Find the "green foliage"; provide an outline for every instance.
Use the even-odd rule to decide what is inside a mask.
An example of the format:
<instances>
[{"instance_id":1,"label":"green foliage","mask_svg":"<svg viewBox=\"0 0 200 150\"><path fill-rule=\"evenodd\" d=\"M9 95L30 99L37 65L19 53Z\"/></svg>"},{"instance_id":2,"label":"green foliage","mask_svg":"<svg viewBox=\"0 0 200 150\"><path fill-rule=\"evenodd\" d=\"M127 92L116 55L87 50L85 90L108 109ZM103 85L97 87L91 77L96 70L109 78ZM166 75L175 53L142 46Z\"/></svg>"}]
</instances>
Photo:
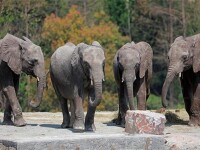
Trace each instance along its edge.
<instances>
[{"instance_id":1,"label":"green foliage","mask_svg":"<svg viewBox=\"0 0 200 150\"><path fill-rule=\"evenodd\" d=\"M127 31L128 27L128 23L127 25L128 19L128 13L127 4L127 0L106 0L105 2L106 12L111 16L111 20L119 25L120 28L122 32L123 33L127 35L129 31Z\"/></svg>"},{"instance_id":2,"label":"green foliage","mask_svg":"<svg viewBox=\"0 0 200 150\"><path fill-rule=\"evenodd\" d=\"M29 107L28 109L28 97L27 93L28 95L27 90L27 75L23 73L22 73L20 78L20 82L19 87L18 96L19 102L21 106L23 111L28 111Z\"/></svg>"},{"instance_id":3,"label":"green foliage","mask_svg":"<svg viewBox=\"0 0 200 150\"><path fill-rule=\"evenodd\" d=\"M150 110L156 110L161 108L162 107L161 102L161 98L158 96L151 94L148 99L147 102L147 109Z\"/></svg>"}]
</instances>

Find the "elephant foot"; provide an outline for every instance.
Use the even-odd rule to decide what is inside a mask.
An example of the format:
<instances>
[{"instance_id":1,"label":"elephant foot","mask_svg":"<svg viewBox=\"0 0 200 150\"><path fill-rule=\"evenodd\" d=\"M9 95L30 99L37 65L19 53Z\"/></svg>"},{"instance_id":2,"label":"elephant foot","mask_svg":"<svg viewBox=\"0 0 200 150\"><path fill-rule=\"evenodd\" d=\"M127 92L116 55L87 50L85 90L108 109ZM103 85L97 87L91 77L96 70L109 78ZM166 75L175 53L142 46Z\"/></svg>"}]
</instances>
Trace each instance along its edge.
<instances>
[{"instance_id":1,"label":"elephant foot","mask_svg":"<svg viewBox=\"0 0 200 150\"><path fill-rule=\"evenodd\" d=\"M197 117L191 116L188 124L190 126L200 126L200 117L199 116Z\"/></svg>"},{"instance_id":2,"label":"elephant foot","mask_svg":"<svg viewBox=\"0 0 200 150\"><path fill-rule=\"evenodd\" d=\"M69 123L64 123L64 121L61 125L61 128L70 128Z\"/></svg>"},{"instance_id":3,"label":"elephant foot","mask_svg":"<svg viewBox=\"0 0 200 150\"><path fill-rule=\"evenodd\" d=\"M73 128L73 122L70 122L69 127L69 128Z\"/></svg>"},{"instance_id":4,"label":"elephant foot","mask_svg":"<svg viewBox=\"0 0 200 150\"><path fill-rule=\"evenodd\" d=\"M76 132L83 132L85 130L84 123L82 120L75 120L74 124L73 125L73 130Z\"/></svg>"},{"instance_id":5,"label":"elephant foot","mask_svg":"<svg viewBox=\"0 0 200 150\"><path fill-rule=\"evenodd\" d=\"M22 119L24 118L20 116L19 118L18 116L14 118L14 125L18 127L21 127L26 125L26 123L24 119Z\"/></svg>"},{"instance_id":6,"label":"elephant foot","mask_svg":"<svg viewBox=\"0 0 200 150\"><path fill-rule=\"evenodd\" d=\"M89 124L91 125L85 125L85 131L92 131L92 132L96 131L96 128L94 124Z\"/></svg>"},{"instance_id":7,"label":"elephant foot","mask_svg":"<svg viewBox=\"0 0 200 150\"><path fill-rule=\"evenodd\" d=\"M2 124L5 125L14 125L13 121L12 120L12 115L10 113L4 112L4 116Z\"/></svg>"},{"instance_id":8,"label":"elephant foot","mask_svg":"<svg viewBox=\"0 0 200 150\"><path fill-rule=\"evenodd\" d=\"M4 119L2 123L2 125L14 125L13 121L11 120Z\"/></svg>"},{"instance_id":9,"label":"elephant foot","mask_svg":"<svg viewBox=\"0 0 200 150\"><path fill-rule=\"evenodd\" d=\"M117 125L121 126L125 128L125 118L121 118L119 117L115 119L113 119L113 123L115 123Z\"/></svg>"}]
</instances>

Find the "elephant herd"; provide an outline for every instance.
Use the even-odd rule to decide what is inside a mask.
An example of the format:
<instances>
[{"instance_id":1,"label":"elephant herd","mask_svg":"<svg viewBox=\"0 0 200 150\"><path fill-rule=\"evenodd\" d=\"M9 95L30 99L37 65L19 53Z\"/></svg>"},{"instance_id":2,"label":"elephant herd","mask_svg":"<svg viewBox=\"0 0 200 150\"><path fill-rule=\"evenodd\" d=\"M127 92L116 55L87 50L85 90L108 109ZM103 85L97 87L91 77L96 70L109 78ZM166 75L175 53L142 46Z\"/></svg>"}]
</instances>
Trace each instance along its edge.
<instances>
[{"instance_id":1,"label":"elephant herd","mask_svg":"<svg viewBox=\"0 0 200 150\"><path fill-rule=\"evenodd\" d=\"M59 100L61 106L63 117L62 128L72 128L76 131L95 131L94 119L96 108L100 103L102 98L102 83L105 77L104 66L105 68L105 57L103 48L96 40L90 45L83 43L76 45L69 42L57 49L52 56L50 64L49 71L52 83ZM46 76L44 64L44 57L41 48L26 37L22 39L16 37L8 33L3 39L0 39L0 100L1 104L4 108L4 115L2 124L20 126L27 125L23 117L22 110L18 100L17 95L19 84L20 73L23 72L36 78L37 80L37 91L35 100L30 102L30 106L34 107L38 107L42 99L44 89L46 85ZM153 52L151 46L145 42L136 43L132 42L126 44L119 49L113 59L113 72L118 89L119 107L118 116L115 122L118 125L125 126L125 117L126 111L135 109L146 110L146 102L150 94L150 83L152 76L152 64ZM166 108L166 98L168 89L175 76L179 75L181 82L183 96L186 110L189 116L189 125L194 126L200 126L200 39L200 34L188 37L178 37L171 46L168 53L169 65L167 74L162 89L162 104ZM84 115L83 103L86 96L88 97L88 105L86 117ZM134 103L134 97L137 97L137 107Z\"/></svg>"}]
</instances>

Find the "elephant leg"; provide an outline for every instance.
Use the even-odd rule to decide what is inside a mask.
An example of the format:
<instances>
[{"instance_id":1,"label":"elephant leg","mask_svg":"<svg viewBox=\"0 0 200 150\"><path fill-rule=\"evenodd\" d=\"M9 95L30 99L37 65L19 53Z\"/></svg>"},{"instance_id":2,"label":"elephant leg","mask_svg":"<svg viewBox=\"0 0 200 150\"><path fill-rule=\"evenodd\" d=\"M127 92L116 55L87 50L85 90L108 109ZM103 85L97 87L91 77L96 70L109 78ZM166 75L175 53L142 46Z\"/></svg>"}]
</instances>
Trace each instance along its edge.
<instances>
[{"instance_id":1,"label":"elephant leg","mask_svg":"<svg viewBox=\"0 0 200 150\"><path fill-rule=\"evenodd\" d=\"M197 73L196 76L196 81L194 86L195 86L193 101L192 99L191 104L191 110L190 108L191 113L190 118L189 125L194 126L200 126L200 73Z\"/></svg>"},{"instance_id":2,"label":"elephant leg","mask_svg":"<svg viewBox=\"0 0 200 150\"><path fill-rule=\"evenodd\" d=\"M146 102L148 98L149 98L150 94L150 81L148 81L148 77L145 81L146 82L145 86L146 84ZM150 80L150 79L149 78L149 80Z\"/></svg>"},{"instance_id":3,"label":"elephant leg","mask_svg":"<svg viewBox=\"0 0 200 150\"><path fill-rule=\"evenodd\" d=\"M70 126L70 117L68 109L68 106L67 99L63 98L64 97L59 97L61 107L63 116L63 121L61 125L62 128L69 128Z\"/></svg>"},{"instance_id":4,"label":"elephant leg","mask_svg":"<svg viewBox=\"0 0 200 150\"><path fill-rule=\"evenodd\" d=\"M137 106L138 110L146 110L146 101L147 95L146 91L147 93L146 84L144 78L143 78L141 79L140 80L140 84L139 89L137 93L137 102L138 108Z\"/></svg>"},{"instance_id":5,"label":"elephant leg","mask_svg":"<svg viewBox=\"0 0 200 150\"><path fill-rule=\"evenodd\" d=\"M119 105L119 108L118 117L116 121L114 122L118 125L122 125L120 126L125 127L125 118L126 112L128 109L127 93L126 92L124 83L121 83L120 87L118 89Z\"/></svg>"},{"instance_id":6,"label":"elephant leg","mask_svg":"<svg viewBox=\"0 0 200 150\"><path fill-rule=\"evenodd\" d=\"M95 125L94 124L94 119L96 107L94 107L88 106L87 114L85 120L85 130L88 131L95 131L96 129Z\"/></svg>"},{"instance_id":7,"label":"elephant leg","mask_svg":"<svg viewBox=\"0 0 200 150\"><path fill-rule=\"evenodd\" d=\"M73 129L77 131L83 131L85 130L84 121L84 115L83 104L83 100L80 96L76 96L74 100L75 104L75 120L73 125Z\"/></svg>"},{"instance_id":8,"label":"elephant leg","mask_svg":"<svg viewBox=\"0 0 200 150\"><path fill-rule=\"evenodd\" d=\"M75 120L75 106L73 105L75 105L73 100L70 100L70 110L71 114L70 121L70 126L69 124L70 128L72 128Z\"/></svg>"},{"instance_id":9,"label":"elephant leg","mask_svg":"<svg viewBox=\"0 0 200 150\"><path fill-rule=\"evenodd\" d=\"M118 110L118 117L114 119L113 118L113 123L117 124L115 125L120 125L121 123L122 118L121 117L121 106L120 102L121 104L120 99L120 90L118 87L118 103L119 101Z\"/></svg>"},{"instance_id":10,"label":"elephant leg","mask_svg":"<svg viewBox=\"0 0 200 150\"><path fill-rule=\"evenodd\" d=\"M14 125L17 126L25 126L26 124L25 120L23 118L22 114L22 110L18 100L16 96L16 92L14 87L12 86L8 86L3 89L4 95L5 95L7 100L9 100L9 102L11 106L14 117Z\"/></svg>"},{"instance_id":11,"label":"elephant leg","mask_svg":"<svg viewBox=\"0 0 200 150\"><path fill-rule=\"evenodd\" d=\"M10 125L14 125L13 121L12 120L12 109L9 101L7 100L6 100L5 109L4 113L3 124ZM15 89L16 93L18 93L19 85L19 76L17 75L15 76L14 77L14 81ZM3 93L2 97L3 95L3 99L6 99L4 95Z\"/></svg>"},{"instance_id":12,"label":"elephant leg","mask_svg":"<svg viewBox=\"0 0 200 150\"><path fill-rule=\"evenodd\" d=\"M5 104L5 108L3 122L4 125L14 125L13 121L12 120L12 109L8 100L6 100Z\"/></svg>"},{"instance_id":13,"label":"elephant leg","mask_svg":"<svg viewBox=\"0 0 200 150\"><path fill-rule=\"evenodd\" d=\"M193 79L194 79L192 75L190 78L190 72L188 71L186 71L182 73L182 77L180 78L182 90L184 102L185 104L185 108L190 118L191 118L191 114L192 115L190 108L191 110L191 104L193 97Z\"/></svg>"},{"instance_id":14,"label":"elephant leg","mask_svg":"<svg viewBox=\"0 0 200 150\"><path fill-rule=\"evenodd\" d=\"M62 97L56 85L58 84L54 83L55 80L52 74L51 76L52 84L54 88L56 94L59 100L61 106L63 118L63 121L61 125L61 128L68 128L73 126L70 126L70 117L68 109L68 105L67 101L68 101L66 98Z\"/></svg>"}]
</instances>

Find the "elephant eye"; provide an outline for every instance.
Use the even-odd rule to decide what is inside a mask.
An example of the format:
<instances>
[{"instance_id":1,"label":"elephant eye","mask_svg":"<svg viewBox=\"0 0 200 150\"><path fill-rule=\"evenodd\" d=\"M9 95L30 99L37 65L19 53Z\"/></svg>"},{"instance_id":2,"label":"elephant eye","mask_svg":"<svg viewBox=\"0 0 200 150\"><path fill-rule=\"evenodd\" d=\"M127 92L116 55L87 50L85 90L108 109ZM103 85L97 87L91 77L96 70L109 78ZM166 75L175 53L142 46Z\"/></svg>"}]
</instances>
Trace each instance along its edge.
<instances>
[{"instance_id":1,"label":"elephant eye","mask_svg":"<svg viewBox=\"0 0 200 150\"><path fill-rule=\"evenodd\" d=\"M103 67L105 67L105 61L103 61Z\"/></svg>"},{"instance_id":2,"label":"elephant eye","mask_svg":"<svg viewBox=\"0 0 200 150\"><path fill-rule=\"evenodd\" d=\"M88 62L84 62L84 66L89 68L89 66Z\"/></svg>"},{"instance_id":3,"label":"elephant eye","mask_svg":"<svg viewBox=\"0 0 200 150\"><path fill-rule=\"evenodd\" d=\"M188 56L187 58L187 55L183 55L182 58L183 61L187 60Z\"/></svg>"},{"instance_id":4,"label":"elephant eye","mask_svg":"<svg viewBox=\"0 0 200 150\"><path fill-rule=\"evenodd\" d=\"M138 68L140 64L138 63L136 63L135 68Z\"/></svg>"},{"instance_id":5,"label":"elephant eye","mask_svg":"<svg viewBox=\"0 0 200 150\"><path fill-rule=\"evenodd\" d=\"M31 59L33 60L29 60L28 63L28 64L33 66L39 61L36 59Z\"/></svg>"}]
</instances>

